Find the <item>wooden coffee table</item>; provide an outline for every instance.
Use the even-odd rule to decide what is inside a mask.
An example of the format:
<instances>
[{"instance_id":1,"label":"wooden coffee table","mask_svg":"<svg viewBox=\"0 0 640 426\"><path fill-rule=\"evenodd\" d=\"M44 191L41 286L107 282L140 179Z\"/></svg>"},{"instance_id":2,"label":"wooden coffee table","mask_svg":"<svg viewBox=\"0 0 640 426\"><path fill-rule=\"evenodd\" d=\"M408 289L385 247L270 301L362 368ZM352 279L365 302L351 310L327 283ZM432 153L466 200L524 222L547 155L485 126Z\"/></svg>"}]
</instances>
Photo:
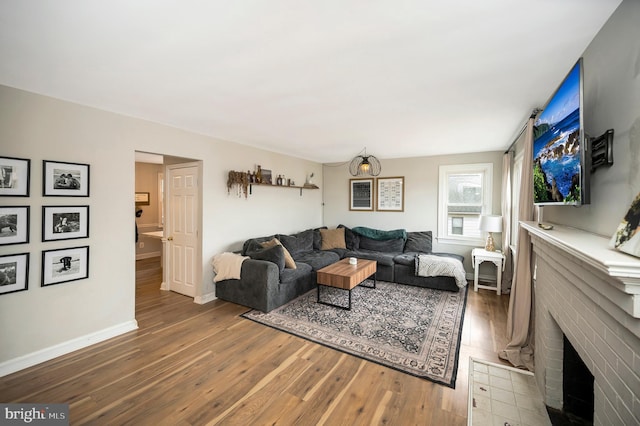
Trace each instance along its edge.
<instances>
[{"instance_id":1,"label":"wooden coffee table","mask_svg":"<svg viewBox=\"0 0 640 426\"><path fill-rule=\"evenodd\" d=\"M373 286L362 286L369 288L376 288L376 261L363 259L358 259L357 264L353 265L349 263L349 259L345 258L333 264L323 268L317 271L317 302L323 304L340 308L347 310L351 310L351 290L366 280L368 277L373 276ZM348 307L338 305L320 300L320 286L326 286L348 290Z\"/></svg>"}]
</instances>

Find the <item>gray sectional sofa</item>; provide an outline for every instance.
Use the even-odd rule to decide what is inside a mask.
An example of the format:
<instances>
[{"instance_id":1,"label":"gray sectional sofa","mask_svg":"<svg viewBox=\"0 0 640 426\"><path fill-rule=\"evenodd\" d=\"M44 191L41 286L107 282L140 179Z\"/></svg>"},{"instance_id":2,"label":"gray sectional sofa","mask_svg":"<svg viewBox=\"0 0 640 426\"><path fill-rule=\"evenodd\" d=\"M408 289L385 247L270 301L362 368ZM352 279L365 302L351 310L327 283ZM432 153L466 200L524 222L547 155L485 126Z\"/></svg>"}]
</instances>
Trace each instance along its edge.
<instances>
[{"instance_id":1,"label":"gray sectional sofa","mask_svg":"<svg viewBox=\"0 0 640 426\"><path fill-rule=\"evenodd\" d=\"M309 229L293 235L280 234L250 239L244 242L241 254L250 257L242 263L240 279L221 280L216 283L216 294L218 298L263 311L268 312L307 292L316 287L316 271L346 257L375 260L377 264L376 278L380 280L443 290L459 291L454 277L431 277L415 276L415 259L420 254L434 254L464 260L461 255L432 252L432 231L408 232L403 230L383 231L362 227L350 228L340 225L334 230L325 228ZM278 240L279 244L274 244L274 238Z\"/></svg>"}]
</instances>

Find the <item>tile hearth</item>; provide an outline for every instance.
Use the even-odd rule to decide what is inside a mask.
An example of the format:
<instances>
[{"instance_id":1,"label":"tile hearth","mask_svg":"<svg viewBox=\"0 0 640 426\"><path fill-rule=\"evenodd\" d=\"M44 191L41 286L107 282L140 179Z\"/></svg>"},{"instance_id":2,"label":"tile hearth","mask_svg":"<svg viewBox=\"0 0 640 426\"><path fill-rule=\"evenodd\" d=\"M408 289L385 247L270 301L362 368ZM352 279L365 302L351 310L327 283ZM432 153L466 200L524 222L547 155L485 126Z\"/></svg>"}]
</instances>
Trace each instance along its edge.
<instances>
[{"instance_id":1,"label":"tile hearth","mask_svg":"<svg viewBox=\"0 0 640 426\"><path fill-rule=\"evenodd\" d=\"M551 425L543 399L537 387L535 378L533 373L477 359L471 358L469 372L469 401L468 424L476 426L494 425L525 426L532 426Z\"/></svg>"}]
</instances>

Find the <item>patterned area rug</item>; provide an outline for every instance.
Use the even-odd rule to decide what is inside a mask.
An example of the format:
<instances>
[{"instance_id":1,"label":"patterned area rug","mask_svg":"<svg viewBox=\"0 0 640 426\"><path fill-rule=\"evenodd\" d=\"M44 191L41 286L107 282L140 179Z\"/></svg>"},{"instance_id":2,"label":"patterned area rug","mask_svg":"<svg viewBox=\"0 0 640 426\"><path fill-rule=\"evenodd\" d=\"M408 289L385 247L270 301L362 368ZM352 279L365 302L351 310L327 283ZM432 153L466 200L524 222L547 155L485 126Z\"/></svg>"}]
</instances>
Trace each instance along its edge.
<instances>
[{"instance_id":1,"label":"patterned area rug","mask_svg":"<svg viewBox=\"0 0 640 426\"><path fill-rule=\"evenodd\" d=\"M313 290L281 307L266 314L256 310L245 313L243 317L327 346L403 372L454 388L457 372L460 340L467 295L467 286L457 292L450 292L379 281L376 290L358 286L352 290L352 309L349 311L317 303L317 291ZM322 286L320 300L347 306L348 295L347 291ZM373 282L365 282L366 286Z\"/></svg>"}]
</instances>

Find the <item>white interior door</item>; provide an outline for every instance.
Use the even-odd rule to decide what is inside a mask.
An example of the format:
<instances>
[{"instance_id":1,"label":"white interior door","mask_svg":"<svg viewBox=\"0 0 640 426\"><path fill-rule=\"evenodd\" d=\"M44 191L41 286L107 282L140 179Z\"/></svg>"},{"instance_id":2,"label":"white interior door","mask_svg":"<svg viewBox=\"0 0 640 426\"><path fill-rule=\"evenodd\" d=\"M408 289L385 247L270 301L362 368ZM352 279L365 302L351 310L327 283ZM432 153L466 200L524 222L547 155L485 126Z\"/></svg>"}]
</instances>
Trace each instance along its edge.
<instances>
[{"instance_id":1,"label":"white interior door","mask_svg":"<svg viewBox=\"0 0 640 426\"><path fill-rule=\"evenodd\" d=\"M198 235L198 214L199 210L198 195L198 166L191 166L177 165L168 167L168 175L167 186L169 199L167 205L169 210L167 239L169 254L169 269L168 274L169 290L195 298L199 264Z\"/></svg>"}]
</instances>

